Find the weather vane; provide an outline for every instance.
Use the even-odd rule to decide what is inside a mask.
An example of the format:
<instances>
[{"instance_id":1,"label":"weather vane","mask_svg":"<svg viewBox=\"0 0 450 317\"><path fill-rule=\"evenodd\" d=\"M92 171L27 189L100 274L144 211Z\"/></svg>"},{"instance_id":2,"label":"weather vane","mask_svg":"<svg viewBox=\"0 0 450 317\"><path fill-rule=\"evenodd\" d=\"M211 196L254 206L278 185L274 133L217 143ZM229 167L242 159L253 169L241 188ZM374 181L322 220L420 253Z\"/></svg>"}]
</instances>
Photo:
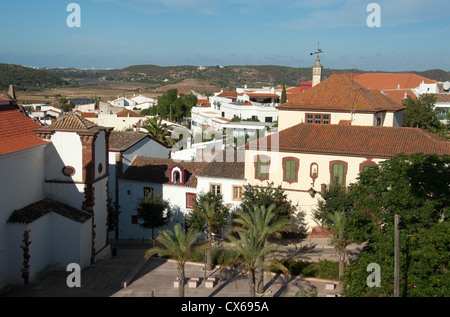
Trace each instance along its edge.
<instances>
[{"instance_id":1,"label":"weather vane","mask_svg":"<svg viewBox=\"0 0 450 317\"><path fill-rule=\"evenodd\" d=\"M315 54L319 54L324 52L322 51L324 50L320 49L319 44L318 42L318 51L314 52L315 53L310 53L311 56Z\"/></svg>"}]
</instances>

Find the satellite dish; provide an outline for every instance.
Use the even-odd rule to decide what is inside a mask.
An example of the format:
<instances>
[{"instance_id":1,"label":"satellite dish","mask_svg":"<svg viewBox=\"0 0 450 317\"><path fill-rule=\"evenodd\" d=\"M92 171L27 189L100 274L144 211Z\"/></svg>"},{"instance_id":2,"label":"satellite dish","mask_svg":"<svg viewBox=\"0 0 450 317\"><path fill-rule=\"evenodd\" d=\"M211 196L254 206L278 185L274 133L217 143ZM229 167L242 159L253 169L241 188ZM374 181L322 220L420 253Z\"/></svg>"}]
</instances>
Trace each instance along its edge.
<instances>
[{"instance_id":1,"label":"satellite dish","mask_svg":"<svg viewBox=\"0 0 450 317\"><path fill-rule=\"evenodd\" d=\"M447 82L444 82L443 87L444 90L449 91L450 89L450 82L449 81L445 81Z\"/></svg>"}]
</instances>

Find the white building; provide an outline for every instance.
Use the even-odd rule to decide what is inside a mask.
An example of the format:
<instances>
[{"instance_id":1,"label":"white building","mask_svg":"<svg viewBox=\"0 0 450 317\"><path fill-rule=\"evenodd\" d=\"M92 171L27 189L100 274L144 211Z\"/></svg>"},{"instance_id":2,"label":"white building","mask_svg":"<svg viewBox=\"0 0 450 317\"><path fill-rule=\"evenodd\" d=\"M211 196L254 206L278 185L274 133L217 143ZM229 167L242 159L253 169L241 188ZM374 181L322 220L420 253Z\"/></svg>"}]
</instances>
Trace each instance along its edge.
<instances>
[{"instance_id":1,"label":"white building","mask_svg":"<svg viewBox=\"0 0 450 317\"><path fill-rule=\"evenodd\" d=\"M400 153L408 154L418 152L427 153L450 154L449 142L438 137L415 128L401 128L403 107L375 89L371 90L363 87L345 75L333 75L305 92L301 96L278 107L279 113L279 132L249 143L246 148L245 169L245 183L249 182L252 186L267 186L267 182L271 182L285 190L292 203L306 213L306 221L311 229L318 225L312 220L312 210L316 207L324 188L337 178L342 185L347 186L356 181L359 174L367 168Z\"/></svg>"},{"instance_id":2,"label":"white building","mask_svg":"<svg viewBox=\"0 0 450 317\"><path fill-rule=\"evenodd\" d=\"M137 156L144 156L164 158L168 158L170 155L170 148L147 134L136 132L112 131L110 136L109 143L109 196L116 209L119 209L119 201L117 198L119 194L119 189L118 185L119 179ZM117 236L115 232L111 232L111 236Z\"/></svg>"},{"instance_id":3,"label":"white building","mask_svg":"<svg viewBox=\"0 0 450 317\"><path fill-rule=\"evenodd\" d=\"M222 194L223 202L233 211L241 203L244 181L244 155L239 155L240 161L236 161L233 151L229 160L222 163L221 159L214 159L209 162L186 162L167 159L148 157L136 157L119 181L119 202L121 209L119 224L119 239L148 239L151 235L151 231L140 228L136 213L136 208L138 204L138 200L149 192L160 195L165 199L169 201L171 210L176 214L169 228L177 222L184 224L186 218L193 208L197 195L211 191ZM155 238L158 232L167 228L158 228L154 234Z\"/></svg>"},{"instance_id":4,"label":"white building","mask_svg":"<svg viewBox=\"0 0 450 317\"><path fill-rule=\"evenodd\" d=\"M134 95L134 96L130 98L124 97L118 97L118 98L111 101L108 101L108 104L113 107L125 108L126 109L131 110L135 109L142 110L155 106L157 104L157 100L153 98L151 98L141 95Z\"/></svg>"},{"instance_id":5,"label":"white building","mask_svg":"<svg viewBox=\"0 0 450 317\"><path fill-rule=\"evenodd\" d=\"M13 99L0 97L0 119L3 123L0 127L0 169L2 173L0 186L0 289L9 284L30 283L49 267L66 268L69 263L77 263L83 268L100 258L109 254L109 243L107 235L107 215L108 157L107 152L110 129L97 126L73 113L64 116L49 126L44 128L23 113Z\"/></svg>"},{"instance_id":6,"label":"white building","mask_svg":"<svg viewBox=\"0 0 450 317\"><path fill-rule=\"evenodd\" d=\"M125 109L125 110L118 112L114 114L106 114L100 113L97 119L99 125L113 127L117 131L129 130L134 128L136 124L145 120L145 117L139 114L139 111Z\"/></svg>"}]
</instances>

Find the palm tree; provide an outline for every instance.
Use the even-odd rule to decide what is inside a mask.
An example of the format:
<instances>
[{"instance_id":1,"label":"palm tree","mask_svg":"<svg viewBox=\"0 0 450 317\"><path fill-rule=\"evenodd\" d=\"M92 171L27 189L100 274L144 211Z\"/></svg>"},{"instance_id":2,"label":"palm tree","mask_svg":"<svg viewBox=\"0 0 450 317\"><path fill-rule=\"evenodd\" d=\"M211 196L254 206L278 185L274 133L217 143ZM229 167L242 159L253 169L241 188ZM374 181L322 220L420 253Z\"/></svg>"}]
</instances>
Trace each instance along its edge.
<instances>
[{"instance_id":1,"label":"palm tree","mask_svg":"<svg viewBox=\"0 0 450 317\"><path fill-rule=\"evenodd\" d=\"M158 122L157 117L153 117L148 120L148 123L141 127L146 130L149 135L161 142L169 146L172 146L177 142L171 138L172 130L172 125L163 124L161 117Z\"/></svg>"},{"instance_id":2,"label":"palm tree","mask_svg":"<svg viewBox=\"0 0 450 317\"><path fill-rule=\"evenodd\" d=\"M237 260L243 268L241 269L248 272L249 293L251 297L256 297L256 292L255 286L256 278L256 269L259 267L264 265L264 259L267 259L267 255L274 253L278 249L278 245L266 245L254 230L250 231L239 229L237 231L239 238L232 235L228 236L231 242L230 247L237 255Z\"/></svg>"},{"instance_id":3,"label":"palm tree","mask_svg":"<svg viewBox=\"0 0 450 317\"><path fill-rule=\"evenodd\" d=\"M222 196L221 194L216 194L212 192L207 192L209 193L199 195L197 199L192 212L189 216L187 221L188 225L193 227L200 231L204 231L206 234L206 243L205 247L206 251L206 269L209 271L213 269L212 257L213 233L221 230L228 223L227 218L229 214L229 208L223 205Z\"/></svg>"},{"instance_id":4,"label":"palm tree","mask_svg":"<svg viewBox=\"0 0 450 317\"><path fill-rule=\"evenodd\" d=\"M158 235L156 242L159 246L146 251L145 256L147 259L153 255L157 254L160 256L168 256L176 261L178 269L178 278L179 284L178 293L179 297L184 297L185 271L185 265L193 251L192 246L201 234L200 232L191 229L186 232L182 229L180 224L178 223L174 226L174 231L169 230L165 230Z\"/></svg>"},{"instance_id":5,"label":"palm tree","mask_svg":"<svg viewBox=\"0 0 450 317\"><path fill-rule=\"evenodd\" d=\"M203 208L199 208L199 215L205 220L206 224L206 237L208 246L206 250L206 270L210 271L213 269L212 258L212 242L213 238L212 233L212 226L216 216L215 202L203 201Z\"/></svg>"},{"instance_id":6,"label":"palm tree","mask_svg":"<svg viewBox=\"0 0 450 317\"><path fill-rule=\"evenodd\" d=\"M329 213L328 216L329 224L330 222L329 228L333 234L333 239L332 237L331 243L335 248L338 254L339 262L339 280L338 291L342 293L343 287L343 279L345 272L345 263L347 256L347 252L346 247L351 243L347 236L347 225L346 214L344 210L343 210L332 213Z\"/></svg>"},{"instance_id":7,"label":"palm tree","mask_svg":"<svg viewBox=\"0 0 450 317\"><path fill-rule=\"evenodd\" d=\"M243 211L242 209L237 212L237 217L234 222L239 225L232 230L238 233L240 240L232 236L228 237L234 245L236 250L241 257L246 268L249 272L249 279L250 295L255 296L255 282L256 284L258 293L263 294L263 289L264 269L270 265L275 265L284 270L284 267L278 262L273 259L268 260L267 256L280 249L278 246L268 244L268 238L282 231L288 230L290 226L289 220L285 218L279 218L273 221L276 214L274 213L275 204L271 204L267 209L264 205L260 206L254 206L253 210Z\"/></svg>"}]
</instances>

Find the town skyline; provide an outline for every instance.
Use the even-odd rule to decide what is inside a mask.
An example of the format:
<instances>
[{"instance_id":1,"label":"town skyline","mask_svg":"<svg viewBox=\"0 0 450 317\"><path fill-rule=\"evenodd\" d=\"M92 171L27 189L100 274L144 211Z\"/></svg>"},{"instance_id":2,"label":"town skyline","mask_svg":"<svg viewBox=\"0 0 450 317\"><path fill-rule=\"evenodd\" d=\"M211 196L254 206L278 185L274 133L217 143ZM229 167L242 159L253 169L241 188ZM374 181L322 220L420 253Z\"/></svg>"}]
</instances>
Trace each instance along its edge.
<instances>
[{"instance_id":1,"label":"town skyline","mask_svg":"<svg viewBox=\"0 0 450 317\"><path fill-rule=\"evenodd\" d=\"M74 11L69 10L70 1L56 4L48 0L37 3L29 3L25 6L18 2L5 2L6 25L13 25L5 35L0 53L0 62L37 67L95 68L100 69L110 68L119 69L134 65L149 64L163 66L190 65L196 66L273 65L296 67L310 67L315 58L309 54L321 48L324 53L320 55L322 63L326 68L345 69L362 69L368 71L402 71L438 69L450 70L450 63L448 59L449 45L441 40L450 30L450 26L446 17L450 4L440 0L428 7L423 0L409 1L378 1L380 26L368 26L368 20L375 11L370 11L370 2L351 0L329 0L311 4L290 0L275 1L269 0L262 1L242 0L214 1L193 0L185 1L168 0L146 1L86 0L76 1L79 8L79 27L68 24L67 20ZM14 20L17 16L21 17L19 24Z\"/></svg>"}]
</instances>

